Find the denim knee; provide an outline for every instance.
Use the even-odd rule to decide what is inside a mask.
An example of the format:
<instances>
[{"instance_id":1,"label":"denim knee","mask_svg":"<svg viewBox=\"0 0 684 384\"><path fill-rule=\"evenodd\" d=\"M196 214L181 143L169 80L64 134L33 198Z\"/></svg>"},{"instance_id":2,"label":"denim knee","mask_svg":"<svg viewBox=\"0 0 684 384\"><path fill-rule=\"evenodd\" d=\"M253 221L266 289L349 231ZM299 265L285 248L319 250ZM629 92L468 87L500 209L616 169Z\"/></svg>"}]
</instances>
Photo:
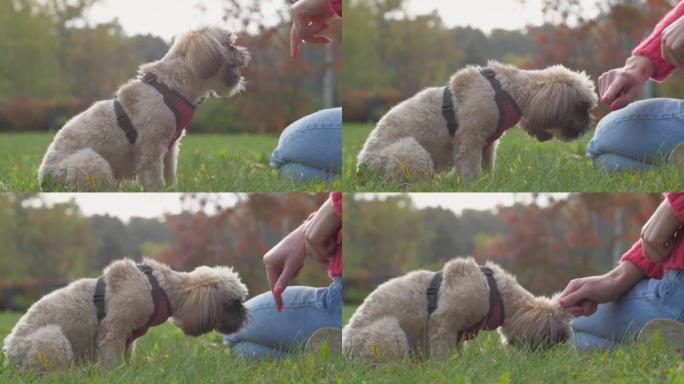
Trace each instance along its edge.
<instances>
[{"instance_id":1,"label":"denim knee","mask_svg":"<svg viewBox=\"0 0 684 384\"><path fill-rule=\"evenodd\" d=\"M304 117L293 123L282 132L277 148L273 151L271 159L271 166L281 169L289 164L303 165L304 167L298 171L308 178L317 178L321 175L331 174L339 176L342 166L342 156L341 152L342 136L341 132L342 120L342 108L333 108L320 111ZM310 173L306 168L312 169Z\"/></svg>"}]
</instances>

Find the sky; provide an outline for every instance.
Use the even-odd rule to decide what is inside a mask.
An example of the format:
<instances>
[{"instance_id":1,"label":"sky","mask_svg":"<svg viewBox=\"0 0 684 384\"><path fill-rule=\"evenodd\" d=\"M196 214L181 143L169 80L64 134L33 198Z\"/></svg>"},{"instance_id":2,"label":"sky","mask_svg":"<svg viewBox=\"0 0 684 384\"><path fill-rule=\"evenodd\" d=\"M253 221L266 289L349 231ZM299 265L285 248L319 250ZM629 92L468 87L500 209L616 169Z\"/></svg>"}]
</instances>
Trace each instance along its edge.
<instances>
[{"instance_id":1,"label":"sky","mask_svg":"<svg viewBox=\"0 0 684 384\"><path fill-rule=\"evenodd\" d=\"M100 215L108 215L117 217L124 221L128 221L130 217L161 218L165 213L176 214L182 212L181 193L63 193L45 193L40 195L43 201L47 204L62 203L74 199L85 216ZM222 202L227 205L236 201L235 194L218 194ZM192 206L188 206L191 210L196 209Z\"/></svg>"},{"instance_id":2,"label":"sky","mask_svg":"<svg viewBox=\"0 0 684 384\"><path fill-rule=\"evenodd\" d=\"M498 205L510 206L517 202L528 202L532 200L532 194L528 193L410 193L408 194L413 201L417 208L434 207L441 207L452 211L459 215L464 209L487 210L495 209ZM568 193L547 193L542 195L538 202L543 205L546 200L544 196L552 196L556 199L562 199L567 197ZM371 199L377 196L390 195L397 195L386 193L356 193L357 198Z\"/></svg>"},{"instance_id":3,"label":"sky","mask_svg":"<svg viewBox=\"0 0 684 384\"><path fill-rule=\"evenodd\" d=\"M542 24L543 20L542 7L542 0L527 0L523 1L517 0L409 0L408 9L409 13L414 15L429 13L436 9L444 21L446 26L450 28L456 26L471 26L489 33L493 28L506 29L520 29L529 24L536 25ZM586 16L590 17L597 13L596 0L580 0L582 6L586 11Z\"/></svg>"},{"instance_id":4,"label":"sky","mask_svg":"<svg viewBox=\"0 0 684 384\"><path fill-rule=\"evenodd\" d=\"M159 36L169 41L178 34L197 26L222 23L223 7L230 3L226 0L102 0L88 11L86 18L93 24L110 21L117 17L127 34L151 34ZM475 0L408 0L408 13L414 15L429 13L436 9L448 27L461 26L470 26L489 32L494 28L511 29L520 29L529 24L537 25L542 23L541 0ZM282 8L282 0L260 0L265 19L277 20L276 11ZM589 17L596 14L596 0L580 0Z\"/></svg>"},{"instance_id":5,"label":"sky","mask_svg":"<svg viewBox=\"0 0 684 384\"><path fill-rule=\"evenodd\" d=\"M223 7L230 2L225 0L101 0L86 13L86 19L93 24L108 22L117 17L125 32L130 35L139 34L150 34L159 36L169 41L178 34L199 26L223 23ZM274 0L260 0L264 13L264 18L276 20L276 12L279 6L275 6Z\"/></svg>"}]
</instances>

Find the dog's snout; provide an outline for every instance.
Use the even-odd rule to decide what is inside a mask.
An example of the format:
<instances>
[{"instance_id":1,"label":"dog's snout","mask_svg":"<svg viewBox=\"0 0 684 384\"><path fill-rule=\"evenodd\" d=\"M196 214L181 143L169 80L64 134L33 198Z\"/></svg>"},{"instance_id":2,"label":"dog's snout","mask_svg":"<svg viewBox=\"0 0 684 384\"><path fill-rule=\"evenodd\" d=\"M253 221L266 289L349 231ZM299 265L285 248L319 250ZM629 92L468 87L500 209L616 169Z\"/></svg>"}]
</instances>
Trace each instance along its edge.
<instances>
[{"instance_id":1,"label":"dog's snout","mask_svg":"<svg viewBox=\"0 0 684 384\"><path fill-rule=\"evenodd\" d=\"M241 300L232 300L224 304L224 309L221 318L216 326L216 330L221 333L228 334L232 333L240 329L246 321L248 317L248 312Z\"/></svg>"}]
</instances>

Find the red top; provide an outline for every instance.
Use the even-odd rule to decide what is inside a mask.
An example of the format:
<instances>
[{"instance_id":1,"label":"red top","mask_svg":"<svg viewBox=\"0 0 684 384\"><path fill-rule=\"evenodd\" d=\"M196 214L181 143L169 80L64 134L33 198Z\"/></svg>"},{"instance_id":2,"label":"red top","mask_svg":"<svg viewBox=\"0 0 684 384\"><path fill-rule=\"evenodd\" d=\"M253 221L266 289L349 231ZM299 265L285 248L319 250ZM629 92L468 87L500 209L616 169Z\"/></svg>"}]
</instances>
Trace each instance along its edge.
<instances>
[{"instance_id":1,"label":"red top","mask_svg":"<svg viewBox=\"0 0 684 384\"><path fill-rule=\"evenodd\" d=\"M634 244L631 249L624 254L621 261L627 261L633 263L643 271L646 277L660 279L664 276L665 271L670 270L684 270L684 242L681 235L676 240L671 255L662 263L653 263L643 255L641 240ZM684 193L667 193L665 196L671 207L674 214L680 222L684 223Z\"/></svg>"},{"instance_id":2,"label":"red top","mask_svg":"<svg viewBox=\"0 0 684 384\"><path fill-rule=\"evenodd\" d=\"M332 259L328 267L328 272L330 277L342 276L342 228L341 226L337 236L338 247L337 248L336 254ZM337 214L341 222L342 218L342 192L334 192L330 194L330 198L335 208Z\"/></svg>"},{"instance_id":3,"label":"red top","mask_svg":"<svg viewBox=\"0 0 684 384\"><path fill-rule=\"evenodd\" d=\"M670 25L684 15L684 1L680 1L677 6L668 13L656 26L651 35L644 40L632 51L632 55L648 57L654 65L656 71L652 77L654 80L661 81L667 78L677 67L668 62L662 58L661 48L662 32Z\"/></svg>"},{"instance_id":4,"label":"red top","mask_svg":"<svg viewBox=\"0 0 684 384\"><path fill-rule=\"evenodd\" d=\"M342 0L328 0L328 3L330 8L337 16L342 17Z\"/></svg>"}]
</instances>

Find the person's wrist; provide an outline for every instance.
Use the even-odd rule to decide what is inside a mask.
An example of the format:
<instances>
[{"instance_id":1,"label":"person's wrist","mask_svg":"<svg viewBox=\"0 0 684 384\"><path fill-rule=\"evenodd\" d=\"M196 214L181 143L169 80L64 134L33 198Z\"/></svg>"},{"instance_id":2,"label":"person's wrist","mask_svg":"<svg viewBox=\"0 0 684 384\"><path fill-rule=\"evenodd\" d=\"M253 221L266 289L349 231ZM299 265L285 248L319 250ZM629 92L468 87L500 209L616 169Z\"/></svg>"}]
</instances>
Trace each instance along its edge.
<instances>
[{"instance_id":1,"label":"person's wrist","mask_svg":"<svg viewBox=\"0 0 684 384\"><path fill-rule=\"evenodd\" d=\"M624 69L635 74L640 80L645 81L652 77L656 71L655 65L653 63L649 58L645 56L633 55L627 59L625 64Z\"/></svg>"}]
</instances>

